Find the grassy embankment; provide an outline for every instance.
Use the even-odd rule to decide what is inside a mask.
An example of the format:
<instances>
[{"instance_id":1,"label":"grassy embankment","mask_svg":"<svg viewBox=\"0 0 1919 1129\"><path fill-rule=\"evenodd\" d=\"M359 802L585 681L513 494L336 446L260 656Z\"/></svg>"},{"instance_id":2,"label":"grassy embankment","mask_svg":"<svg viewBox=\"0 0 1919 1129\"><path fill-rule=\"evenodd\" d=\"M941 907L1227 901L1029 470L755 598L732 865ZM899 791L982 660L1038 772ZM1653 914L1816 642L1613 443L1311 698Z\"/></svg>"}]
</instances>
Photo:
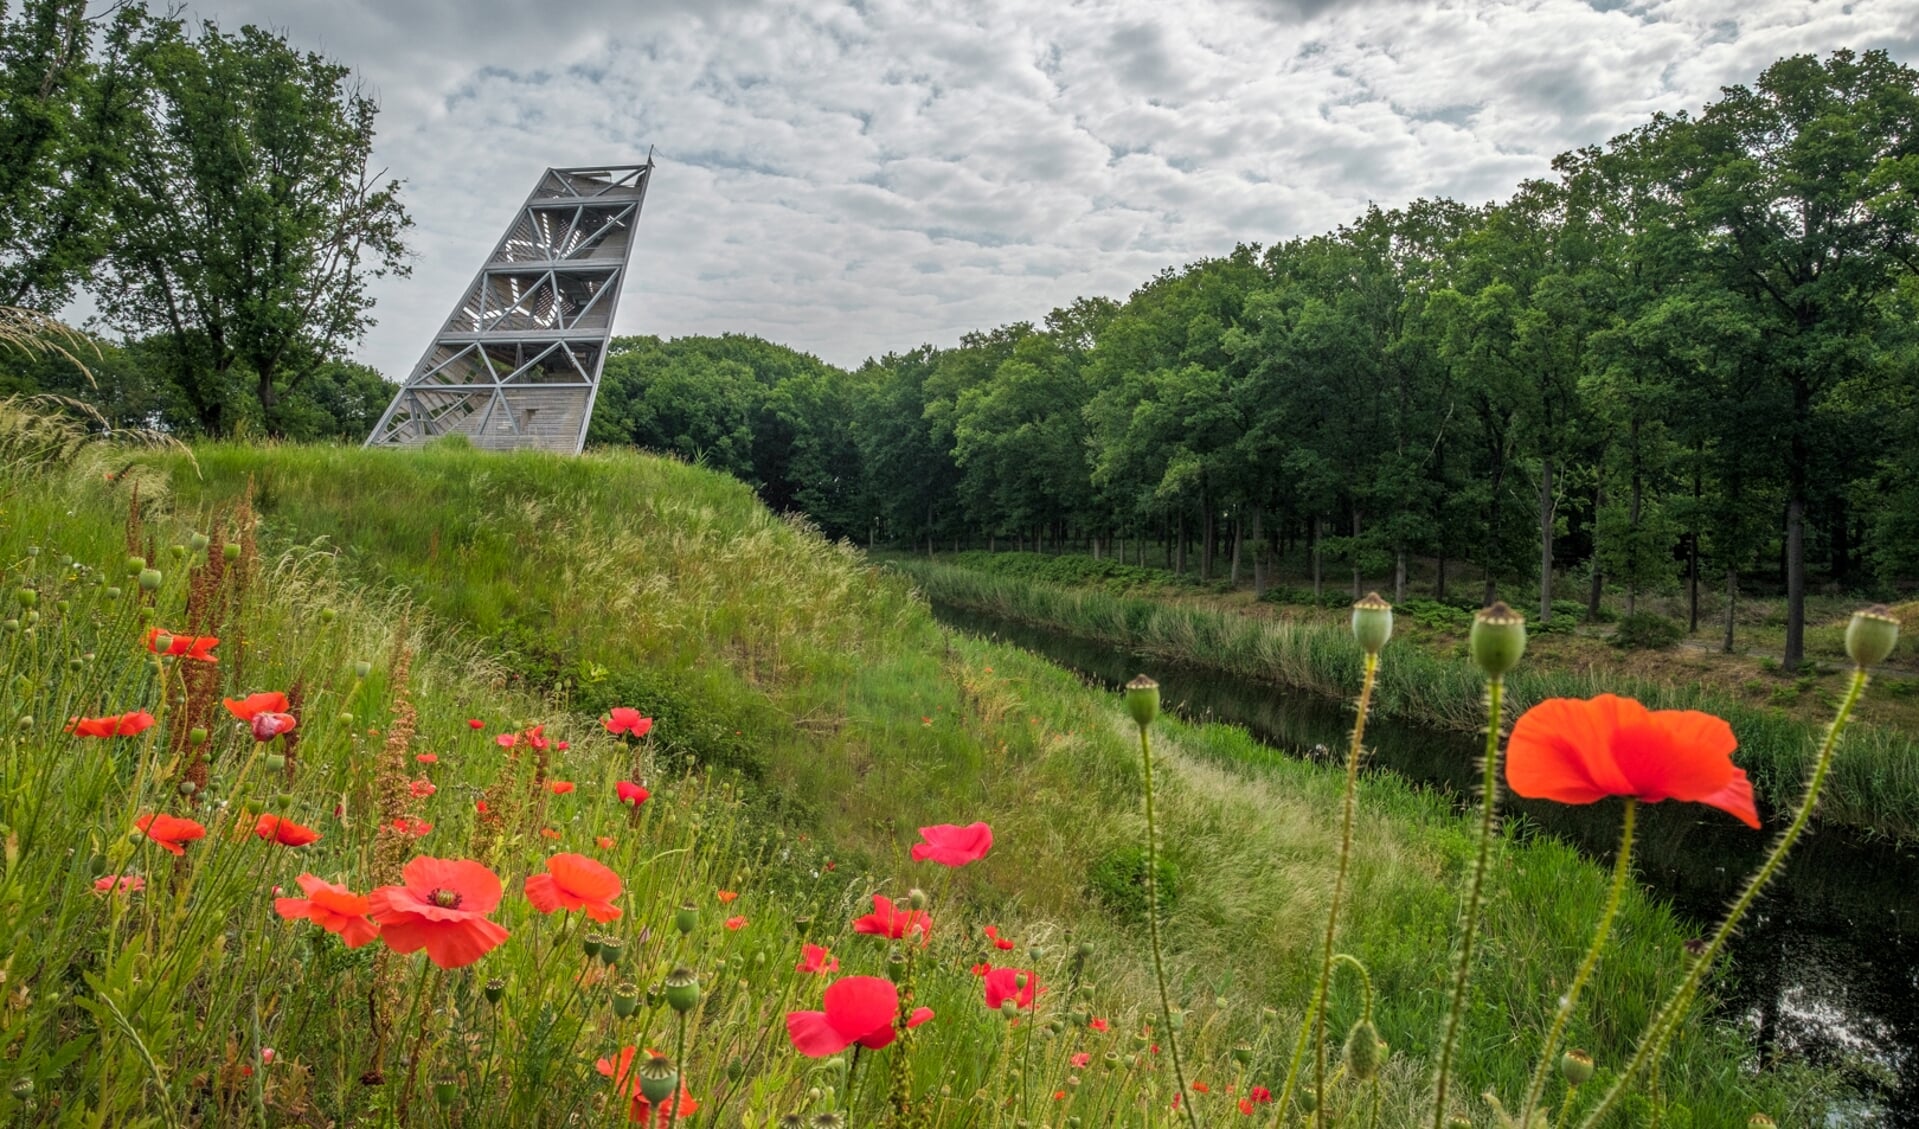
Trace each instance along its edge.
<instances>
[{"instance_id":1,"label":"grassy embankment","mask_svg":"<svg viewBox=\"0 0 1919 1129\"><path fill-rule=\"evenodd\" d=\"M778 1028L785 1009L819 1006L820 979L796 973L799 916L851 973L880 973L886 947L846 928L872 891L927 885L938 927L919 961L919 998L938 1013L909 1047L914 1084L937 1124L1114 1123L1125 1111L1166 1110L1167 1073L1135 1038L1152 1011L1127 863L1140 835L1138 766L1114 702L1035 658L943 633L899 581L767 514L737 482L631 454L577 459L224 446L138 459L17 417L0 422L0 559L38 593L38 616L4 641L6 870L0 889L8 1075L0 1116L28 1124L378 1123L400 1114L432 1126L622 1119L592 1061L627 1044L677 1051L672 1011L646 1002L624 1019L611 1006L622 983L643 994L681 963L706 985L685 1044L684 1079L713 1125L828 1108L845 1076L795 1055ZM1192 1097L1210 1119L1237 1117L1228 1086L1278 1085L1331 878L1338 775L1265 755L1239 730L1171 725L1162 733L1164 833L1177 875L1170 935L1191 1074L1211 1087ZM1422 1092L1467 831L1435 799L1380 779L1365 782L1353 906L1339 943L1372 968L1390 1060L1380 1124L1408 1124ZM1518 1090L1535 1039L1604 895L1604 877L1563 846L1505 845L1460 1090ZM395 851L481 858L506 880L497 919L513 936L466 971L443 973L276 918L271 893L305 869L363 891L393 877ZM262 556L247 549L220 589L221 694L299 687L299 746L284 768L229 719L194 747L182 731L206 702L181 663L157 664L137 643L148 620L178 631L189 589L211 565L186 548L195 529L251 546L240 498L252 480ZM1696 1126L1741 1126L1754 1108L1799 1123L1820 1106L1817 1075L1745 1073L1736 1032L1695 1019L1662 1076ZM1632 897L1573 1038L1615 1063L1685 958L1669 915ZM588 923L539 918L518 891L552 850L598 856L625 878L618 965L588 958L575 942ZM986 861L955 873L905 861L916 825L990 820L998 843ZM1038 970L1041 1022L1010 1025L985 1009L969 965L985 957ZM178 860L124 834L136 816L157 809L202 820L209 831ZM51 719L147 708L162 720L138 738L70 738ZM142 502L134 533L165 575L148 608L122 566L134 487ZM878 1122L897 1048L864 1057L852 1123ZM650 742L632 749L600 732L592 715L619 702L659 718ZM321 841L289 849L244 834L258 809L313 825ZM1080 940L1095 945L1083 976L1106 1033L1069 1022L1072 951ZM508 754L490 739L540 722L570 749ZM643 779L655 797L633 814L612 798L616 779ZM131 895L95 894L96 876L137 873L147 888ZM393 810L434 826L415 842L379 829ZM387 1021L384 1086L362 1081L380 1046L370 1012ZM986 947L979 927L991 921L1023 944L1006 955ZM196 747L209 751L205 783L187 794ZM684 939L672 923L685 902L701 911ZM1342 1032L1357 1004L1342 990L1332 1028ZM535 772L578 785L567 795L539 787Z\"/></svg>"},{"instance_id":2,"label":"grassy embankment","mask_svg":"<svg viewBox=\"0 0 1919 1129\"><path fill-rule=\"evenodd\" d=\"M1325 617L1264 618L1162 598L1117 595L1097 585L1064 586L1030 578L1031 566L1005 573L980 569L976 556L971 568L902 557L891 561L933 599L1074 635L1133 648L1173 661L1328 696L1347 696L1357 681L1360 663L1346 627ZM1797 798L1820 728L1797 715L1736 700L1696 683L1681 684L1624 673L1609 666L1558 669L1536 652L1506 680L1513 714L1548 696L1584 697L1607 691L1630 695L1658 708L1698 708L1729 719L1741 742L1738 762L1746 768L1764 804L1776 808ZM1819 811L1823 820L1894 840L1919 840L1919 752L1910 736L1894 726L1855 722L1848 730L1843 754L1834 767ZM1376 708L1386 714L1450 729L1470 730L1483 726L1482 685L1471 665L1459 657L1460 635L1454 630L1425 631L1425 644L1401 646L1383 666ZM1550 651L1551 639L1534 651Z\"/></svg>"}]
</instances>

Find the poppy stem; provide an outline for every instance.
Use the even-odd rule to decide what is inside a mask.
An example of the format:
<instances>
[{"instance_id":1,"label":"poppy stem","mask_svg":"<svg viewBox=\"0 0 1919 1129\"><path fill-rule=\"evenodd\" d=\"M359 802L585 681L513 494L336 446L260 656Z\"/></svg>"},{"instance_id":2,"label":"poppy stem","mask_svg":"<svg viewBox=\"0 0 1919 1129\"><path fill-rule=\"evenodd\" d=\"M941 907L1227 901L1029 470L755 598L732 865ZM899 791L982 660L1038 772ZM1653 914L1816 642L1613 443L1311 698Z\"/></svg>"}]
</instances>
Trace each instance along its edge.
<instances>
[{"instance_id":1,"label":"poppy stem","mask_svg":"<svg viewBox=\"0 0 1919 1129\"><path fill-rule=\"evenodd\" d=\"M1316 1102L1313 1116L1315 1124L1323 1124L1326 1110L1326 1016L1334 958L1334 941L1349 869L1356 809L1357 774L1362 755L1365 724L1378 668L1378 652L1367 651L1364 658L1362 685L1348 753L1343 799L1341 843L1335 881L1324 934L1320 975L1313 997L1310 1023L1315 1052L1314 1091ZM1370 1013L1370 988L1368 984L1368 1009Z\"/></svg>"},{"instance_id":2,"label":"poppy stem","mask_svg":"<svg viewBox=\"0 0 1919 1129\"><path fill-rule=\"evenodd\" d=\"M1671 997L1647 1027L1634 1053L1599 1103L1580 1123L1580 1129L1593 1129L1620 1100L1639 1072L1657 1059L1678 1028L1715 959L1757 897L1775 877L1784 860L1810 821L1841 735L1870 678L1865 666L1855 666L1849 688L1828 728L1807 783L1806 790L1793 819L1779 837L1767 858L1750 880Z\"/></svg>"},{"instance_id":3,"label":"poppy stem","mask_svg":"<svg viewBox=\"0 0 1919 1129\"><path fill-rule=\"evenodd\" d=\"M1565 1028L1609 938L1613 922L1631 876L1631 863L1636 817L1637 801L1631 796L1625 798L1622 833L1607 901L1588 950L1569 988L1561 999L1522 1105L1518 1123L1527 1126L1540 1102Z\"/></svg>"},{"instance_id":4,"label":"poppy stem","mask_svg":"<svg viewBox=\"0 0 1919 1129\"><path fill-rule=\"evenodd\" d=\"M1498 792L1498 758L1504 677L1496 675L1488 678L1488 721L1483 759L1482 799L1477 852L1467 887L1467 897L1460 924L1460 938L1449 1007L1437 1063L1433 1129L1444 1129L1448 1112L1448 1084L1469 987L1475 941L1491 847L1497 824Z\"/></svg>"},{"instance_id":5,"label":"poppy stem","mask_svg":"<svg viewBox=\"0 0 1919 1129\"><path fill-rule=\"evenodd\" d=\"M1162 1018L1177 1088L1176 1097L1191 1129L1199 1129L1192 1101L1184 1099L1186 1088L1163 962L1159 923L1156 840L1152 759L1148 727L1142 723L1139 728L1143 768L1144 801L1147 830L1146 884L1150 947L1152 952L1155 976L1162 1009Z\"/></svg>"},{"instance_id":6,"label":"poppy stem","mask_svg":"<svg viewBox=\"0 0 1919 1129\"><path fill-rule=\"evenodd\" d=\"M853 1102L858 1068L863 1048L862 1044L855 1042L845 1081L845 1092L842 1098L842 1108L850 1115Z\"/></svg>"}]
</instances>

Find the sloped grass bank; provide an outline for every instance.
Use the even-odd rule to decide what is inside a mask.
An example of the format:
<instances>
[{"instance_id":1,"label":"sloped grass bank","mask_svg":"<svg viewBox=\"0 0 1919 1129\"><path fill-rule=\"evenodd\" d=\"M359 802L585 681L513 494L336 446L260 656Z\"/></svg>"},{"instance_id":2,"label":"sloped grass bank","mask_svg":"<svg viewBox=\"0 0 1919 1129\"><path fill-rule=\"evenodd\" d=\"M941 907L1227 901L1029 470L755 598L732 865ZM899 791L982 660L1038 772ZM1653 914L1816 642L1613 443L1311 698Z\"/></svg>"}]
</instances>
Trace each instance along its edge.
<instances>
[{"instance_id":1,"label":"sloped grass bank","mask_svg":"<svg viewBox=\"0 0 1919 1129\"><path fill-rule=\"evenodd\" d=\"M459 639L484 640L493 680L467 681L439 725L461 716L481 683L516 718L571 717L566 733L591 733L584 715L619 700L661 717L650 755L723 781L683 787L725 803L672 810L685 839L641 828L638 867L685 848L694 868L628 908L632 925L668 953L675 898L711 906L709 884L739 891L750 922L734 935L703 915L699 957L723 985L728 1009L687 1057L696 1094L751 1090L763 1110L800 1105L817 1076L778 1039L758 1039L772 1015L818 985L792 982L796 913L857 972L880 971L879 949L844 928L865 893L927 884L939 919L926 988L939 1015L914 1051L922 1086L946 1085L936 1124L990 1124L1015 1114L1108 1123L1111 1110L1165 1107L1168 1081L1135 1039L1153 1012L1137 926L1095 874L1119 872L1141 835L1137 757L1113 701L1030 655L942 632L901 581L765 512L743 486L714 474L624 453L583 458L215 446L146 464L166 474L166 509L187 525L252 491L266 544L412 607ZM1191 1009L1182 1031L1212 1117L1238 1116L1227 1088L1278 1087L1335 864L1338 775L1267 756L1238 729L1168 726L1165 843L1177 876L1171 929L1177 994ZM1340 946L1366 961L1381 992L1380 1031L1393 1048L1382 1125L1415 1121L1437 1022L1466 830L1437 800L1383 778L1366 782L1355 895ZM1572 968L1604 892L1604 876L1561 846L1505 843L1460 1092L1517 1091L1550 1006ZM1699 1125L1739 1127L1756 1108L1796 1120L1819 1109L1830 1081L1805 1071L1745 1073L1746 1046L1733 1030L1695 1018L1664 1075L1670 1099ZM1669 914L1634 897L1575 1038L1614 1063L1686 958ZM986 1013L966 966L987 958L1036 967L1056 1014L1070 1007L1070 955L1081 940L1093 943L1091 1006L1109 1032L1072 1027L1036 1046L1014 1094L1003 1067L1009 1029ZM985 862L952 874L902 861L917 825L988 819L999 843ZM574 757L610 782L623 750L575 741ZM345 1055L328 1056L339 1110L356 1100ZM992 922L1022 943L1009 955L987 947L977 928ZM1342 1033L1357 1005L1342 989L1332 1027ZM631 978L641 990L665 969L651 956ZM108 539L121 492L95 510ZM642 1029L609 1024L599 1045ZM1242 1042L1252 1049L1244 1069L1227 1052ZM1067 1056L1084 1050L1093 1068L1073 1069ZM571 1085L593 1085L579 1061ZM537 850L513 860L527 874Z\"/></svg>"},{"instance_id":2,"label":"sloped grass bank","mask_svg":"<svg viewBox=\"0 0 1919 1129\"><path fill-rule=\"evenodd\" d=\"M1008 619L1163 656L1186 665L1220 670L1268 684L1336 698L1350 695L1359 678L1360 659L1345 630L1317 623L1260 620L919 561L902 559L890 562L930 598ZM1514 715L1545 697L1588 697L1607 691L1629 695L1657 708L1700 709L1727 718L1740 739L1739 759L1766 808L1788 805L1799 795L1819 733L1798 719L1722 699L1694 687L1522 666L1507 677L1507 700ZM1910 737L1886 727L1857 723L1850 726L1820 805L1820 819L1895 841L1919 841L1919 748ZM1376 709L1408 720L1462 732L1483 726L1483 683L1469 663L1401 646L1382 664Z\"/></svg>"}]
</instances>

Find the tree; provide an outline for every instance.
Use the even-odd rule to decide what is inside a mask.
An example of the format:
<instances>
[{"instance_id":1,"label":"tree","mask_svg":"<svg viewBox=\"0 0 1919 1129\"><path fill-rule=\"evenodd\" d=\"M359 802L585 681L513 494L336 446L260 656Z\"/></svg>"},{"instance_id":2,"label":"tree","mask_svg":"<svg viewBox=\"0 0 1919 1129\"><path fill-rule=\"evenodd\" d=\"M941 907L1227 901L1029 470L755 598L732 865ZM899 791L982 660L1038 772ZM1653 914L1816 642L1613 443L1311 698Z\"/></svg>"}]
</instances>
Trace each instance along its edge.
<instances>
[{"instance_id":1,"label":"tree","mask_svg":"<svg viewBox=\"0 0 1919 1129\"><path fill-rule=\"evenodd\" d=\"M279 404L372 323L367 281L389 273L406 274L404 234L411 222L399 200L399 181L384 182L369 169L376 105L351 83L349 69L250 25L231 36L209 24L191 41L174 23L150 24L144 51L150 78L113 204L114 225L97 298L111 321L135 335L166 334L173 344L180 385L191 390L244 369L269 434L288 430ZM195 395L207 431L231 429L231 407L211 395Z\"/></svg>"}]
</instances>

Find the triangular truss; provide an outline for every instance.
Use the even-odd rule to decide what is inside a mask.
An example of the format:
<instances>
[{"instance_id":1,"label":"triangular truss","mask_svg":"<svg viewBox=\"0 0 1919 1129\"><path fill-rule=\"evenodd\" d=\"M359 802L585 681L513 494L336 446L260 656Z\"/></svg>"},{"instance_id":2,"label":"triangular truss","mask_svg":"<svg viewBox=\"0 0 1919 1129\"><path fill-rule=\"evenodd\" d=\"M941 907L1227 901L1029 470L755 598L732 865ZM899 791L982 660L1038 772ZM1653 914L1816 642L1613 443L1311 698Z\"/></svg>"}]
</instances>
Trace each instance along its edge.
<instances>
[{"instance_id":1,"label":"triangular truss","mask_svg":"<svg viewBox=\"0 0 1919 1129\"><path fill-rule=\"evenodd\" d=\"M441 435L462 434L476 445L496 449L532 448L576 454L583 448L620 293L653 163L639 165L547 170L367 440L367 446L417 446Z\"/></svg>"}]
</instances>

